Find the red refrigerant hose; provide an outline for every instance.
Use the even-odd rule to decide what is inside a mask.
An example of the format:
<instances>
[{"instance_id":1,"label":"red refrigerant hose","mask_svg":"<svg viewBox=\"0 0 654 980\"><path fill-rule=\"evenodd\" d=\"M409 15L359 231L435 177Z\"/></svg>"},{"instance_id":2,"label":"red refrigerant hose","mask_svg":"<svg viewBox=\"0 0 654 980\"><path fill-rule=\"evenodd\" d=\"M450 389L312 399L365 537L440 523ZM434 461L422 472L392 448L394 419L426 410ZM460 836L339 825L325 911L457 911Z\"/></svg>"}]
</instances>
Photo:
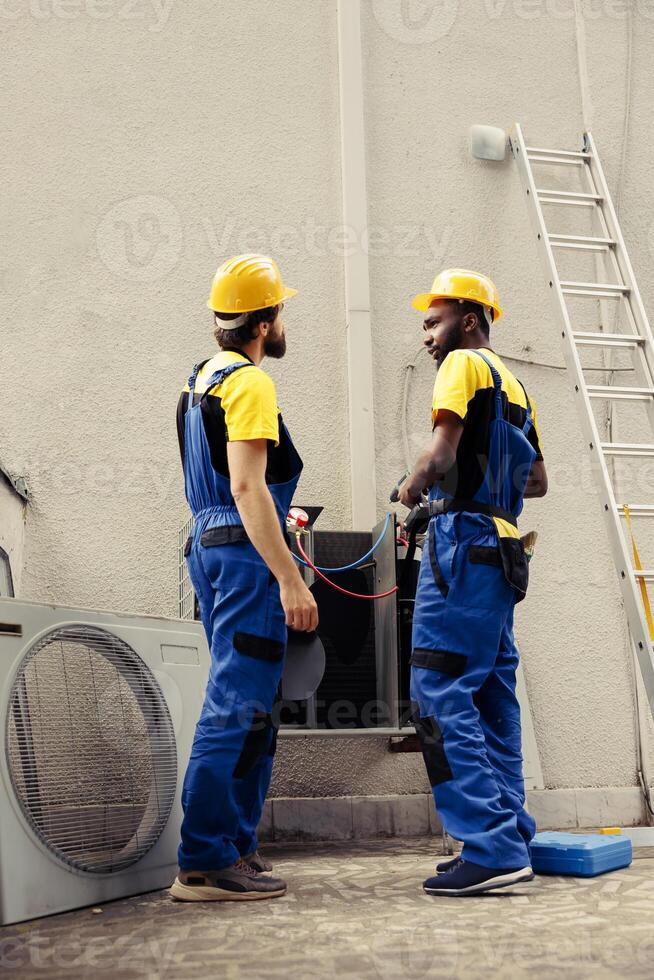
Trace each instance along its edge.
<instances>
[{"instance_id":1,"label":"red refrigerant hose","mask_svg":"<svg viewBox=\"0 0 654 980\"><path fill-rule=\"evenodd\" d=\"M312 562L302 547L300 531L296 533L297 546L302 557L308 565L320 579L324 581L333 588L344 595L358 599L371 600L381 599L390 596L399 590L397 585L388 591L380 594L372 595L364 595L351 592L337 585L323 574L319 570Z\"/></svg>"}]
</instances>

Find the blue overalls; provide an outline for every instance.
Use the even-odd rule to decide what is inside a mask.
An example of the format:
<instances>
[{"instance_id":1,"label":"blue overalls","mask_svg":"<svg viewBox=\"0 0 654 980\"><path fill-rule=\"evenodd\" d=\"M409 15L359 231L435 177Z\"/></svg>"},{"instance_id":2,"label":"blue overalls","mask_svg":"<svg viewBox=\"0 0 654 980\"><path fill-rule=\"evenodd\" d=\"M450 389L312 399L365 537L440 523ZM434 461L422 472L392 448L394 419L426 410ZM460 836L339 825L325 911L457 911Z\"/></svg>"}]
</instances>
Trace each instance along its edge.
<instances>
[{"instance_id":1,"label":"blue overalls","mask_svg":"<svg viewBox=\"0 0 654 980\"><path fill-rule=\"evenodd\" d=\"M287 634L278 583L246 535L227 478L214 469L202 417L202 399L234 371L252 366L240 361L214 372L201 399L193 406L195 384L199 366L191 373L185 421L185 449L184 468L186 495L195 523L186 549L188 567L211 652L211 664L204 703L197 726L182 793L183 816L179 862L181 869L220 870L257 849L256 831L270 782L276 739L272 710L281 677ZM268 485L283 527L303 465L280 418L280 441L287 453L288 482Z\"/></svg>"},{"instance_id":2,"label":"blue overalls","mask_svg":"<svg viewBox=\"0 0 654 980\"><path fill-rule=\"evenodd\" d=\"M449 835L464 842L463 859L491 868L510 868L530 865L528 846L535 831L535 823L526 810L522 766L520 712L515 690L519 654L513 636L513 606L526 590L526 560L520 539L499 537L492 515L501 516L514 525L522 507L525 486L536 454L526 436L532 424L529 400L523 430L504 419L500 374L482 352L475 351L489 365L494 385L494 409L489 432L489 458L484 482L472 501L446 500L437 484L429 493L434 514L429 523L418 581L412 639L411 694L416 725L436 806ZM511 577L521 590L508 583Z\"/></svg>"}]
</instances>

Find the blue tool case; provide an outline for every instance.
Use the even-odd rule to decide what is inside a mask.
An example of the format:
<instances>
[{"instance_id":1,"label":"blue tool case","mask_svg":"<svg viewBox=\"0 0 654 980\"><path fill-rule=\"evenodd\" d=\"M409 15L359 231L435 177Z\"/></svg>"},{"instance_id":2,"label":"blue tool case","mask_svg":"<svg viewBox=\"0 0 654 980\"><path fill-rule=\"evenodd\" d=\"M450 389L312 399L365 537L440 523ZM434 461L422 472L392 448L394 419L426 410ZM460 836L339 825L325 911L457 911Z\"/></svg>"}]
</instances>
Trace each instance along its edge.
<instances>
[{"instance_id":1,"label":"blue tool case","mask_svg":"<svg viewBox=\"0 0 654 980\"><path fill-rule=\"evenodd\" d=\"M576 834L560 832L543 832L536 834L531 844L531 864L534 871L539 874L566 875L588 877L629 866L632 860L632 843L627 837L616 835L586 834Z\"/></svg>"}]
</instances>

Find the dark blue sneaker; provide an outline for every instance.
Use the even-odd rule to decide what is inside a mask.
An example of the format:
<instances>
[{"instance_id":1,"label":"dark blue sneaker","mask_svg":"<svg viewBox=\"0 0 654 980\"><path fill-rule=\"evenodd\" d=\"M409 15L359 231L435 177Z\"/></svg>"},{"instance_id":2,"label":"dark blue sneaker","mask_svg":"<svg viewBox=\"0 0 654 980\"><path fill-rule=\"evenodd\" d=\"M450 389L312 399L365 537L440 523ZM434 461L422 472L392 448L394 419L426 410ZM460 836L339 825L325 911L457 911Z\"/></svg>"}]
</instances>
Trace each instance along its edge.
<instances>
[{"instance_id":1,"label":"dark blue sneaker","mask_svg":"<svg viewBox=\"0 0 654 980\"><path fill-rule=\"evenodd\" d=\"M452 858L437 864L435 870L439 873L443 872L448 871L461 861L462 859L461 855L457 855Z\"/></svg>"},{"instance_id":2,"label":"dark blue sneaker","mask_svg":"<svg viewBox=\"0 0 654 980\"><path fill-rule=\"evenodd\" d=\"M484 867L461 859L448 870L426 880L423 884L424 891L428 894L435 895L450 895L455 896L479 894L487 891L528 881L535 877L531 867L497 869Z\"/></svg>"}]
</instances>

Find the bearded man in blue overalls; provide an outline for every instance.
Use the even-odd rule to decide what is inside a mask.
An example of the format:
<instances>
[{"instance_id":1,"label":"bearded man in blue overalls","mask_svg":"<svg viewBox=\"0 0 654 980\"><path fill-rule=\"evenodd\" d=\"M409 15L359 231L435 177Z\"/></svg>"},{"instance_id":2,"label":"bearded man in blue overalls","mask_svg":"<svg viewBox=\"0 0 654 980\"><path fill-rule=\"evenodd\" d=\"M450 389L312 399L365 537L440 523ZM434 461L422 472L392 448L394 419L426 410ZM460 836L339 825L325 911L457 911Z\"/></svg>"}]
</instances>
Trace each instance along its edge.
<instances>
[{"instance_id":1,"label":"bearded man in blue overalls","mask_svg":"<svg viewBox=\"0 0 654 980\"><path fill-rule=\"evenodd\" d=\"M428 487L430 517L418 580L412 638L411 689L415 724L438 812L449 835L464 843L461 856L437 866L437 874L424 882L424 891L434 895L469 895L533 879L529 850L536 826L525 808L519 705L515 693L519 657L513 635L513 607L527 592L528 560L516 526L524 497L544 496L548 486L533 401L490 346L489 331L502 314L496 288L485 275L452 268L437 275L430 292L414 297L413 306L424 313L424 344L439 366L432 402L433 439L400 490L400 502L411 508Z\"/></svg>"},{"instance_id":2,"label":"bearded man in blue overalls","mask_svg":"<svg viewBox=\"0 0 654 980\"><path fill-rule=\"evenodd\" d=\"M272 713L281 677L288 628L313 632L318 621L316 604L298 570L284 537L286 517L303 467L279 411L274 382L259 366L264 356L281 358L287 349L281 309L296 291L284 286L277 264L267 256L248 254L229 259L216 272L207 306L213 311L219 353L195 367L179 400L177 419L186 495L195 523L184 553L211 651L210 675L182 792L183 817L178 874L170 892L175 899L186 901L267 899L285 894L285 881L269 874L273 867L258 853L256 832L269 784L277 735Z\"/></svg>"}]
</instances>

